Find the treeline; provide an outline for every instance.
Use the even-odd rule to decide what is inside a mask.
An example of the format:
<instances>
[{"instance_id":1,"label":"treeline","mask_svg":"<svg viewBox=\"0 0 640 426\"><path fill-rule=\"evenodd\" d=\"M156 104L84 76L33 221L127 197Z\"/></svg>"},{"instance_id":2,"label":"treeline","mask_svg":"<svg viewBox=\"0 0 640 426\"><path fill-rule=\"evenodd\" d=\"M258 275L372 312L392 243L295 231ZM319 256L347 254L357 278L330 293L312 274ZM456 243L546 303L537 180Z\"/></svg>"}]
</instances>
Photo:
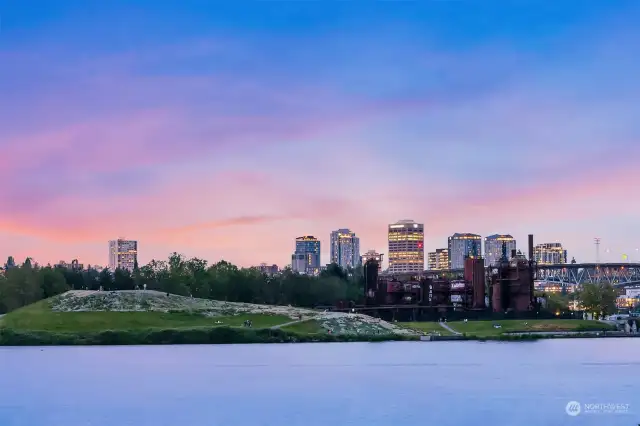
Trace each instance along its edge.
<instances>
[{"instance_id":1,"label":"treeline","mask_svg":"<svg viewBox=\"0 0 640 426\"><path fill-rule=\"evenodd\" d=\"M547 300L547 309L552 312L561 312L566 311L576 302L581 310L595 315L596 318L602 318L617 312L616 300L618 295L616 289L610 284L606 282L600 283L588 283L580 285L575 293L567 293L565 289L562 293L549 293L544 295Z\"/></svg>"},{"instance_id":2,"label":"treeline","mask_svg":"<svg viewBox=\"0 0 640 426\"><path fill-rule=\"evenodd\" d=\"M23 264L7 268L0 277L0 314L10 311L69 290L124 290L145 289L195 297L238 302L309 307L322 306L361 301L363 292L363 280L361 268L346 271L336 265L331 265L317 277L303 276L288 270L274 276L269 276L254 268L240 268L224 260L209 266L206 260L196 258L188 259L174 252L167 261L152 261L146 265L134 268L133 272L121 269L113 271L106 269L99 271L90 268L82 271L34 264L28 258Z\"/></svg>"}]
</instances>

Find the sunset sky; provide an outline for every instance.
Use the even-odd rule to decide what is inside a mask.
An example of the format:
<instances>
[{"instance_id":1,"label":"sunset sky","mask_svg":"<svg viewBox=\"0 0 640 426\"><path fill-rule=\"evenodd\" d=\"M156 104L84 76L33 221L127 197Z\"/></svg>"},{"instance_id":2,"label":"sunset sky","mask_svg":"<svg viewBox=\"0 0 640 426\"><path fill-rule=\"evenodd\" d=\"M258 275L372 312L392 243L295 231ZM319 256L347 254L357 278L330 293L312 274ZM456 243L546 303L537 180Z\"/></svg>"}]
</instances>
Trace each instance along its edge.
<instances>
[{"instance_id":1,"label":"sunset sky","mask_svg":"<svg viewBox=\"0 0 640 426\"><path fill-rule=\"evenodd\" d=\"M484 1L231 1L7 0L0 3L0 264L11 254L20 262L29 255L42 264L77 258L83 263L107 265L107 240L122 237L139 240L139 262L166 257L173 251L214 261L225 259L246 267L264 262L288 265L296 236L315 235L323 241L323 264L328 262L329 232L347 227L359 234L361 248L387 252L386 225L404 218L425 223L426 251L446 246L446 237L456 232L511 233L524 250L528 233L534 233L536 243L561 241L578 262L595 261L594 237L601 237L601 260L640 259L640 28L640 1Z\"/></svg>"}]
</instances>

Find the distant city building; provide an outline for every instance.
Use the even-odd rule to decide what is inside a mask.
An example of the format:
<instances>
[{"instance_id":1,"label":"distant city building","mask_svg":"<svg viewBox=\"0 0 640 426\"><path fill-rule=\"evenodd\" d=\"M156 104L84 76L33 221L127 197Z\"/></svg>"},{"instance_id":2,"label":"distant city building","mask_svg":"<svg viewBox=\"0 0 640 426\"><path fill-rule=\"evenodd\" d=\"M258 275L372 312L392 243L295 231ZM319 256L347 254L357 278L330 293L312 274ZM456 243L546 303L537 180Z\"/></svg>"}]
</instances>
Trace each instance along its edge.
<instances>
[{"instance_id":1,"label":"distant city building","mask_svg":"<svg viewBox=\"0 0 640 426\"><path fill-rule=\"evenodd\" d=\"M291 261L292 271L308 275L319 275L321 267L320 256L320 241L316 238L312 236L304 236L296 238L295 252L292 256L292 263Z\"/></svg>"},{"instance_id":2,"label":"distant city building","mask_svg":"<svg viewBox=\"0 0 640 426\"><path fill-rule=\"evenodd\" d=\"M534 260L540 265L546 265L567 264L567 251L563 247L561 243L545 243L536 245L534 249Z\"/></svg>"},{"instance_id":3,"label":"distant city building","mask_svg":"<svg viewBox=\"0 0 640 426\"><path fill-rule=\"evenodd\" d=\"M388 255L389 263L388 272L393 274L398 273L419 273L424 271L424 225L410 220L402 220L388 226Z\"/></svg>"},{"instance_id":4,"label":"distant city building","mask_svg":"<svg viewBox=\"0 0 640 426\"><path fill-rule=\"evenodd\" d=\"M361 265L365 265L367 261L372 259L376 261L378 264L378 272L382 271L383 254L379 253L378 253L374 250L370 250L361 256Z\"/></svg>"},{"instance_id":5,"label":"distant city building","mask_svg":"<svg viewBox=\"0 0 640 426\"><path fill-rule=\"evenodd\" d=\"M360 264L360 250L359 239L353 232L348 229L340 229L330 233L330 262L337 264L346 270L348 267L354 268Z\"/></svg>"},{"instance_id":6,"label":"distant city building","mask_svg":"<svg viewBox=\"0 0 640 426\"><path fill-rule=\"evenodd\" d=\"M12 268L16 266L14 258L11 256L9 256L6 263L5 264L5 270L11 269Z\"/></svg>"},{"instance_id":7,"label":"distant city building","mask_svg":"<svg viewBox=\"0 0 640 426\"><path fill-rule=\"evenodd\" d=\"M131 272L133 271L137 262L137 253L138 255L137 241L129 240L119 239L110 241L109 242L109 268L112 272L119 268L127 270Z\"/></svg>"},{"instance_id":8,"label":"distant city building","mask_svg":"<svg viewBox=\"0 0 640 426\"><path fill-rule=\"evenodd\" d=\"M482 257L482 241L480 235L468 233L456 233L448 239L449 269L464 269L464 259L468 257Z\"/></svg>"},{"instance_id":9,"label":"distant city building","mask_svg":"<svg viewBox=\"0 0 640 426\"><path fill-rule=\"evenodd\" d=\"M57 264L54 265L54 267L67 269L71 270L78 271L84 270L84 265L79 263L79 262L76 258L69 263L64 262L66 261L61 261Z\"/></svg>"},{"instance_id":10,"label":"distant city building","mask_svg":"<svg viewBox=\"0 0 640 426\"><path fill-rule=\"evenodd\" d=\"M506 234L506 235L495 234L484 238L484 250L485 266L496 265L502 257L503 242L506 244L506 251L507 259L511 261L513 250L516 250L516 240L510 235Z\"/></svg>"},{"instance_id":11,"label":"distant city building","mask_svg":"<svg viewBox=\"0 0 640 426\"><path fill-rule=\"evenodd\" d=\"M447 248L436 249L436 252L428 252L428 270L444 270L449 269L449 258L448 254L449 252Z\"/></svg>"},{"instance_id":12,"label":"distant city building","mask_svg":"<svg viewBox=\"0 0 640 426\"><path fill-rule=\"evenodd\" d=\"M257 268L261 273L268 275L273 275L278 274L279 270L278 266L274 264L273 265L269 265L265 263L261 263Z\"/></svg>"}]
</instances>

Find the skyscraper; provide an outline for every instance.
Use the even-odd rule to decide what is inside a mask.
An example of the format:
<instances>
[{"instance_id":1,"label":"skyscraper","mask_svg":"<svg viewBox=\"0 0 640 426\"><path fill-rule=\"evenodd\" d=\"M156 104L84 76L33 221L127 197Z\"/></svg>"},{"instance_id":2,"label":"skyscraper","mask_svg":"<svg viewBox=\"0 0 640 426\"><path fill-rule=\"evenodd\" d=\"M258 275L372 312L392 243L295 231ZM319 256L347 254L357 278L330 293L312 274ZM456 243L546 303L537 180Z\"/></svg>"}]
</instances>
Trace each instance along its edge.
<instances>
[{"instance_id":1,"label":"skyscraper","mask_svg":"<svg viewBox=\"0 0 640 426\"><path fill-rule=\"evenodd\" d=\"M109 241L109 269L113 271L118 268L133 271L135 266L137 263L137 241L129 240L119 239Z\"/></svg>"},{"instance_id":2,"label":"skyscraper","mask_svg":"<svg viewBox=\"0 0 640 426\"><path fill-rule=\"evenodd\" d=\"M330 239L330 262L335 263L345 269L349 267L354 268L360 263L360 252L359 239L353 232L348 229L340 229L335 231L331 232Z\"/></svg>"},{"instance_id":3,"label":"skyscraper","mask_svg":"<svg viewBox=\"0 0 640 426\"><path fill-rule=\"evenodd\" d=\"M445 248L437 249L435 252L428 252L428 270L445 270L449 268L448 249Z\"/></svg>"},{"instance_id":4,"label":"skyscraper","mask_svg":"<svg viewBox=\"0 0 640 426\"><path fill-rule=\"evenodd\" d=\"M424 225L417 223L412 220L401 220L388 226L388 250L389 266L388 271L391 273L418 273L424 271Z\"/></svg>"},{"instance_id":5,"label":"skyscraper","mask_svg":"<svg viewBox=\"0 0 640 426\"><path fill-rule=\"evenodd\" d=\"M506 234L506 235L495 234L484 238L485 266L496 265L502 257L502 247L504 242L506 245L506 254L509 261L512 257L512 251L516 249L516 240L510 235Z\"/></svg>"},{"instance_id":6,"label":"skyscraper","mask_svg":"<svg viewBox=\"0 0 640 426\"><path fill-rule=\"evenodd\" d=\"M567 264L567 251L563 247L561 243L545 243L536 245L534 249L534 260L540 265L544 265Z\"/></svg>"},{"instance_id":7,"label":"skyscraper","mask_svg":"<svg viewBox=\"0 0 640 426\"><path fill-rule=\"evenodd\" d=\"M296 242L295 251L292 256L292 270L299 273L309 275L319 275L321 265L320 258L320 241L316 238L312 236L304 236L296 238Z\"/></svg>"},{"instance_id":8,"label":"skyscraper","mask_svg":"<svg viewBox=\"0 0 640 426\"><path fill-rule=\"evenodd\" d=\"M464 269L464 259L467 257L482 257L482 243L481 236L479 235L467 233L455 233L454 235L448 238L449 269Z\"/></svg>"}]
</instances>

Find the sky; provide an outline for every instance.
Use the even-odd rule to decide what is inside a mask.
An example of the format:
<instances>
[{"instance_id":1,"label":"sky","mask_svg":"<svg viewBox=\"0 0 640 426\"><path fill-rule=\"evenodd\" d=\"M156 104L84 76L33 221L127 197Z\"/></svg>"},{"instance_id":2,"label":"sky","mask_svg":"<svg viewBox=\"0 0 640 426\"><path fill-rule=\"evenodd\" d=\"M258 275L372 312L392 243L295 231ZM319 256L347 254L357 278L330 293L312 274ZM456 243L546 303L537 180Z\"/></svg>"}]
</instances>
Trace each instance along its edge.
<instances>
[{"instance_id":1,"label":"sky","mask_svg":"<svg viewBox=\"0 0 640 426\"><path fill-rule=\"evenodd\" d=\"M403 218L425 223L425 250L446 247L448 236L456 232L511 233L525 250L527 233L534 234L536 243L561 242L578 263L596 260L595 237L601 238L600 261L620 261L623 253L640 262L640 167L640 55L640 2L589 0L537 1L270 1L0 0L0 259L32 257L41 264L78 259L84 264L107 265L108 240L120 237L139 240L139 263L166 258L173 251L215 262L222 259L244 266L289 263L297 236L314 235L322 240L322 263L329 263L329 232L348 227L359 236L361 249L387 253L387 225Z\"/></svg>"}]
</instances>

